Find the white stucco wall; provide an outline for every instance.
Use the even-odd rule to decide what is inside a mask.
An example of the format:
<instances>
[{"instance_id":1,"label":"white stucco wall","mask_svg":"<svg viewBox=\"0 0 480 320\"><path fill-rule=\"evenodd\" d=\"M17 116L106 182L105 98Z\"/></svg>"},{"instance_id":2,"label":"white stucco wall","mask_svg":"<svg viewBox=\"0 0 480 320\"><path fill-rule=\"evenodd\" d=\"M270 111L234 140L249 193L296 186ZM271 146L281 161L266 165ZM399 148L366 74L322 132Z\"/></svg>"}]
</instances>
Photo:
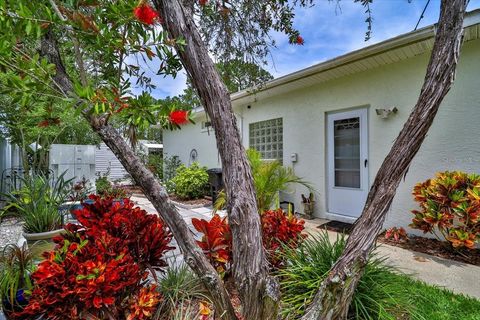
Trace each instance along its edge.
<instances>
[{"instance_id":1,"label":"white stucco wall","mask_svg":"<svg viewBox=\"0 0 480 320\"><path fill-rule=\"evenodd\" d=\"M190 153L194 148L197 152L198 157L197 160L200 164L209 168L215 168L222 167L216 146L215 135L211 127L208 132L206 129L202 129L202 122L206 121L205 115L195 119L195 124L183 125L181 130L171 131L164 131L163 139L164 149L164 155L171 156L177 155L182 162L187 165L191 164L190 157Z\"/></svg>"},{"instance_id":2,"label":"white stucco wall","mask_svg":"<svg viewBox=\"0 0 480 320\"><path fill-rule=\"evenodd\" d=\"M378 169L407 118L418 97L424 77L429 55L423 54L414 58L341 78L269 98L250 104L251 108L244 106L236 106L238 124L241 128L244 144L248 147L248 123L282 117L283 121L284 165L293 165L295 173L313 183L317 191L316 215L325 218L333 218L326 214L325 155L325 133L326 113L363 106L368 106L369 128L369 175L371 184ZM407 226L411 219L410 210L416 207L411 196L411 190L414 184L431 177L438 171L449 170L461 170L480 173L480 153L476 136L480 119L480 39L466 43L463 47L455 83L451 91L445 99L424 144L412 164L404 181L400 186L387 219L386 226ZM209 167L219 167L218 153L215 146L214 135L201 132L201 118L196 125L186 125L182 130L164 133L165 153L179 155L182 161L188 164L188 157L191 149L197 149L200 163ZM375 109L394 106L399 109L398 113L388 119L382 119L376 115ZM298 188L295 193L285 197L295 202L297 211L301 211L300 194L307 191L303 188ZM298 162L292 164L289 157L293 153L298 153Z\"/></svg>"}]
</instances>

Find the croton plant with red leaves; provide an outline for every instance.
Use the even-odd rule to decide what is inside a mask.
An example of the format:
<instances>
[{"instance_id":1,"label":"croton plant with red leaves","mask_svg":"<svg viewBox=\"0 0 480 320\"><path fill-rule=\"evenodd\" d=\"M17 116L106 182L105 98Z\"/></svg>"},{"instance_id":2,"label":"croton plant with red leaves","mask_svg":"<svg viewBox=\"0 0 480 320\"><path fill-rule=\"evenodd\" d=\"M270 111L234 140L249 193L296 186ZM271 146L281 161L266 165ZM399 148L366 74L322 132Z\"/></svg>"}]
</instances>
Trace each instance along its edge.
<instances>
[{"instance_id":1,"label":"croton plant with red leaves","mask_svg":"<svg viewBox=\"0 0 480 320\"><path fill-rule=\"evenodd\" d=\"M150 319L162 297L148 281L149 270L155 278L154 270L160 270L167 265L163 258L165 253L174 248L168 245L173 237L170 232L156 215L148 214L139 208L135 208L130 200L115 201L111 198L103 199L96 196L90 196L94 204L83 204L84 208L75 213L80 224L67 224L65 234L54 239L56 246L54 250L44 254L45 260L40 263L37 270L32 274L34 285L28 304L22 312L15 316L20 319L30 319L37 316L43 316L49 320L72 319Z\"/></svg>"},{"instance_id":2,"label":"croton plant with red leaves","mask_svg":"<svg viewBox=\"0 0 480 320\"><path fill-rule=\"evenodd\" d=\"M396 242L399 242L407 240L408 236L404 228L402 227L392 227L385 231L385 239L388 240L392 240Z\"/></svg>"},{"instance_id":3,"label":"croton plant with red leaves","mask_svg":"<svg viewBox=\"0 0 480 320\"><path fill-rule=\"evenodd\" d=\"M269 260L273 267L278 268L283 264L282 255L284 246L287 246L291 248L296 248L301 241L306 237L306 234L302 234L304 227L304 220L298 219L292 214L287 214L281 209L273 210L266 211L261 215L261 219L263 234L263 244L267 251Z\"/></svg>"},{"instance_id":4,"label":"croton plant with red leaves","mask_svg":"<svg viewBox=\"0 0 480 320\"><path fill-rule=\"evenodd\" d=\"M414 200L420 204L420 210L413 210L414 217L410 226L415 229L419 229L426 233L435 233L438 228L442 236L446 239L456 248L466 247L472 250L480 240L480 175L472 174L457 171L437 173L436 177L416 185L413 190Z\"/></svg>"},{"instance_id":5,"label":"croton plant with red leaves","mask_svg":"<svg viewBox=\"0 0 480 320\"><path fill-rule=\"evenodd\" d=\"M286 214L282 209L265 211L261 216L262 236L263 244L267 251L269 261L273 268L280 268L283 262L282 254L284 246L297 247L302 240L307 236L301 232L304 230L304 221L296 218L295 216ZM202 238L197 243L203 251L217 271L222 275L229 271L232 261L232 235L226 218L222 218L216 213L210 221L193 218L192 223L196 230L202 234Z\"/></svg>"},{"instance_id":6,"label":"croton plant with red leaves","mask_svg":"<svg viewBox=\"0 0 480 320\"><path fill-rule=\"evenodd\" d=\"M224 274L227 269L229 264L231 261L231 253L232 241L231 232L228 224L226 218L222 218L216 213L211 220L207 221L203 219L192 218L192 224L196 230L203 234L202 239L197 243L211 263L220 274Z\"/></svg>"}]
</instances>

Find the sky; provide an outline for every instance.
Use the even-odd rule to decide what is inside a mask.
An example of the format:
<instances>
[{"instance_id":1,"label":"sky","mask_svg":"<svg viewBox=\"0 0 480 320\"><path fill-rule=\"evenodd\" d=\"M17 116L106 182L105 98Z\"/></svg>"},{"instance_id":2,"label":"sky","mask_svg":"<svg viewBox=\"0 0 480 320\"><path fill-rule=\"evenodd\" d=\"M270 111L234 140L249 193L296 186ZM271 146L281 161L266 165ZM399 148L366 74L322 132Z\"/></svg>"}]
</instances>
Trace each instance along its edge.
<instances>
[{"instance_id":1,"label":"sky","mask_svg":"<svg viewBox=\"0 0 480 320\"><path fill-rule=\"evenodd\" d=\"M341 55L382 41L401 34L413 31L428 0L374 0L371 6L373 20L372 33L369 41L365 41L365 34L367 30L366 17L362 6L352 0L341 0L338 6L336 1L317 0L314 7L297 9L294 25L300 32L305 41L303 46L289 44L286 36L279 33L271 33L278 47L272 49L269 64L265 68L276 78L336 57ZM155 77L157 88L152 93L153 97L160 98L181 94L185 86L186 76L182 71L175 79L171 78ZM440 0L431 0L418 27L419 28L436 23L439 15ZM470 0L468 11L480 8L480 0Z\"/></svg>"}]
</instances>

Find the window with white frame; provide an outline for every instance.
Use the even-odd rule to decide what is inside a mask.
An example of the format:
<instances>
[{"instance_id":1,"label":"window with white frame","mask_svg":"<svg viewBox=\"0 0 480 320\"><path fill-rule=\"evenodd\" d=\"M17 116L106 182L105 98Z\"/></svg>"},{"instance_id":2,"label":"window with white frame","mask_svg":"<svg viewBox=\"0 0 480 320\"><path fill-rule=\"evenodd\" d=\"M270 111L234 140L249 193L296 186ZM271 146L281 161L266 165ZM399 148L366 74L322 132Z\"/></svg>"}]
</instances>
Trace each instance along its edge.
<instances>
[{"instance_id":1,"label":"window with white frame","mask_svg":"<svg viewBox=\"0 0 480 320\"><path fill-rule=\"evenodd\" d=\"M278 160L283 163L283 122L282 118L268 120L252 123L249 124L249 147L258 151L264 160Z\"/></svg>"}]
</instances>

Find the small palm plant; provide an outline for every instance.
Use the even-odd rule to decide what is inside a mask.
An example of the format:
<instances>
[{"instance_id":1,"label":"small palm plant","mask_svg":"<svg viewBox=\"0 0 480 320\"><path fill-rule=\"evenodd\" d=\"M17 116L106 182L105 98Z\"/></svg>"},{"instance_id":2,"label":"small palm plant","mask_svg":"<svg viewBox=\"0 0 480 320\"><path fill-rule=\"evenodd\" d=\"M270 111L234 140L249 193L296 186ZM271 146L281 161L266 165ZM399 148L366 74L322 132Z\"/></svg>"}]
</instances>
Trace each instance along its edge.
<instances>
[{"instance_id":1,"label":"small palm plant","mask_svg":"<svg viewBox=\"0 0 480 320\"><path fill-rule=\"evenodd\" d=\"M260 153L253 149L247 149L247 157L251 167L254 183L256 193L257 205L259 212L263 212L272 208L272 207L278 199L279 192L289 192L292 185L297 184L303 185L310 190L313 189L310 183L295 175L293 169L289 167L285 167L278 161L268 161L262 160ZM226 196L225 192L221 192L218 197L214 205L215 209L220 209L224 207L226 203Z\"/></svg>"}]
</instances>

